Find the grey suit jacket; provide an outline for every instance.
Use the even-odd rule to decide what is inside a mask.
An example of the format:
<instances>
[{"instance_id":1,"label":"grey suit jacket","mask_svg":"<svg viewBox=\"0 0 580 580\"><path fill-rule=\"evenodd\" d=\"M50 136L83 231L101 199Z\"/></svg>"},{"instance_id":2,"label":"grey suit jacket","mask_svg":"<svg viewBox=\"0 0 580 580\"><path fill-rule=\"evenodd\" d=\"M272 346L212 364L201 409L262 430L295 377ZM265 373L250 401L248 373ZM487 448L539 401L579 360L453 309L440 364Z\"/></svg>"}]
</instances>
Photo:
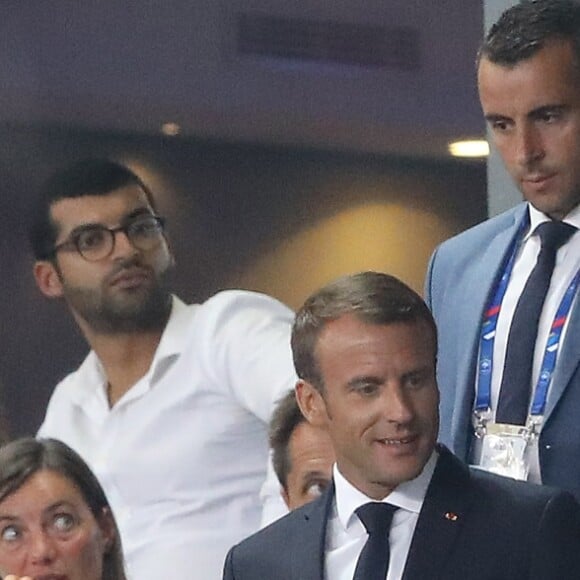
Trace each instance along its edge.
<instances>
[{"instance_id":1,"label":"grey suit jacket","mask_svg":"<svg viewBox=\"0 0 580 580\"><path fill-rule=\"evenodd\" d=\"M580 508L571 495L545 487L519 482L482 472L471 471L446 449L442 448L437 466L426 496L412 541L402 580L578 580L580 576ZM224 569L224 580L322 580L324 576L324 550L327 523L335 491L330 487L324 495L316 501L293 512L232 548L228 554ZM457 518L445 516L453 513Z\"/></svg>"},{"instance_id":2,"label":"grey suit jacket","mask_svg":"<svg viewBox=\"0 0 580 580\"><path fill-rule=\"evenodd\" d=\"M515 208L483 223L443 243L434 253L431 259L425 285L425 298L432 311L438 327L439 345L437 374L441 395L441 417L440 440L451 448L460 458L467 460L472 437L471 416L473 405L480 330L483 313L520 224L526 215L527 204L521 204ZM539 442L540 467L543 483L569 490L580 499L580 303L576 302L572 309L564 342L559 352L546 409L544 425Z\"/></svg>"}]
</instances>

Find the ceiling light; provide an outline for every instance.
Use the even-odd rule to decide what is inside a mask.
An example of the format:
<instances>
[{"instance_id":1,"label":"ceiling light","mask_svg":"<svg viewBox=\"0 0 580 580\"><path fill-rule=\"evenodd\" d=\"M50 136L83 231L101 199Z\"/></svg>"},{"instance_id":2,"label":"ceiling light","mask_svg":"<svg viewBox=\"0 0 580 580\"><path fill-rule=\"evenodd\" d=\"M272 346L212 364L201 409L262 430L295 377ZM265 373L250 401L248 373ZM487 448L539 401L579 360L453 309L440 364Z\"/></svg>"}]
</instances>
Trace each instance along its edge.
<instances>
[{"instance_id":1,"label":"ceiling light","mask_svg":"<svg viewBox=\"0 0 580 580\"><path fill-rule=\"evenodd\" d=\"M175 136L179 134L181 130L181 128L177 123L171 122L167 122L162 125L161 128L162 133L168 136Z\"/></svg>"},{"instance_id":2,"label":"ceiling light","mask_svg":"<svg viewBox=\"0 0 580 580\"><path fill-rule=\"evenodd\" d=\"M487 140L463 140L450 143L448 149L452 156L457 157L476 158L487 157L489 154L489 146Z\"/></svg>"}]
</instances>

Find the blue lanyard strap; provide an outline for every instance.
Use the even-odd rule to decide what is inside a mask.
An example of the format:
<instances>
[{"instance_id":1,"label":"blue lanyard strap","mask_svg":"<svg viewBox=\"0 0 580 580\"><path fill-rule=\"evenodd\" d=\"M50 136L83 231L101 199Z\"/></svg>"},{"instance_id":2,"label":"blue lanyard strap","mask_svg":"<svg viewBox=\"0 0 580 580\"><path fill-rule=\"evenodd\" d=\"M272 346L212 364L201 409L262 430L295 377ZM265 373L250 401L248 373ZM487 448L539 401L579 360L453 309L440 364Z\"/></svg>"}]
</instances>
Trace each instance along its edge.
<instances>
[{"instance_id":1,"label":"blue lanyard strap","mask_svg":"<svg viewBox=\"0 0 580 580\"><path fill-rule=\"evenodd\" d=\"M484 313L480 335L479 362L475 411L489 411L491 404L491 382L493 367L493 354L497 323L502 304L512 272L518 250L529 224L529 216L523 220L520 226L508 253L508 258L503 268L503 272L497 284L491 300Z\"/></svg>"},{"instance_id":2,"label":"blue lanyard strap","mask_svg":"<svg viewBox=\"0 0 580 580\"><path fill-rule=\"evenodd\" d=\"M480 337L478 378L475 411L489 411L491 407L491 382L493 366L493 352L498 318L500 313L502 304L513 269L517 253L526 230L529 225L529 220L524 220L520 226L511 249L501 277L497 284L493 297L484 314ZM531 415L543 415L545 409L549 387L556 363L562 332L573 302L580 280L580 269L568 287L560 304L550 330L543 357L539 377L534 394L531 411Z\"/></svg>"},{"instance_id":3,"label":"blue lanyard strap","mask_svg":"<svg viewBox=\"0 0 580 580\"><path fill-rule=\"evenodd\" d=\"M557 355L564 326L570 312L572 305L580 279L580 269L569 286L560 304L550 330L550 332L545 349L538 381L536 387L531 409L531 415L543 415L547 401L548 389L555 368Z\"/></svg>"}]
</instances>

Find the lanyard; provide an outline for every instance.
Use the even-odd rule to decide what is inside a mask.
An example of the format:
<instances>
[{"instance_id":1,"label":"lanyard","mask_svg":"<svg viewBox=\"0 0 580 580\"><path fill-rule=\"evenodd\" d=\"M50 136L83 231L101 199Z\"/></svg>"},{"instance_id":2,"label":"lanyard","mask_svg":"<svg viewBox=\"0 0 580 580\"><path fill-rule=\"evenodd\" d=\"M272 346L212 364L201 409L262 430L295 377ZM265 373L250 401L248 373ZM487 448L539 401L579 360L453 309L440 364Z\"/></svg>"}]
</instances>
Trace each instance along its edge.
<instances>
[{"instance_id":1,"label":"lanyard","mask_svg":"<svg viewBox=\"0 0 580 580\"><path fill-rule=\"evenodd\" d=\"M501 277L498 282L492 299L484 314L480 337L478 377L475 410L481 412L489 411L491 407L491 381L493 366L493 352L498 318L518 251L529 223L529 219L522 221L509 253ZM559 349L561 335L572 305L580 279L580 269L568 287L557 310L556 315L552 324L544 352L538 381L535 390L531 410L533 416L543 415L547 399L548 389L556 363L557 354Z\"/></svg>"},{"instance_id":2,"label":"lanyard","mask_svg":"<svg viewBox=\"0 0 580 580\"><path fill-rule=\"evenodd\" d=\"M538 381L535 392L531 410L531 414L535 416L539 415L543 415L547 399L548 389L556 363L557 354L559 349L562 332L573 302L580 279L580 269L569 286L560 304L550 330L550 332L545 349Z\"/></svg>"}]
</instances>

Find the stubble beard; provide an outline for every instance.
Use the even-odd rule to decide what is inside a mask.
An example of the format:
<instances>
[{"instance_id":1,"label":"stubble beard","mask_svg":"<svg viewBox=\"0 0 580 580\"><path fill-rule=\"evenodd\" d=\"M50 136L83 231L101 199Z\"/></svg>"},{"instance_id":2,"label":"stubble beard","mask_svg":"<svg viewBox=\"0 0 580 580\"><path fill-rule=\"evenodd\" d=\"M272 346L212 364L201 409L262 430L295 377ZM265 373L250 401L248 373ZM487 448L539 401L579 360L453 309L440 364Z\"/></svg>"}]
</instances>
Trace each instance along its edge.
<instances>
[{"instance_id":1,"label":"stubble beard","mask_svg":"<svg viewBox=\"0 0 580 580\"><path fill-rule=\"evenodd\" d=\"M156 275L152 285L121 293L117 295L105 292L102 288L96 289L70 286L63 280L63 294L69 305L84 321L93 333L104 335L129 334L162 330L167 322L171 309L171 296L169 280L172 267L169 263L165 269Z\"/></svg>"}]
</instances>

